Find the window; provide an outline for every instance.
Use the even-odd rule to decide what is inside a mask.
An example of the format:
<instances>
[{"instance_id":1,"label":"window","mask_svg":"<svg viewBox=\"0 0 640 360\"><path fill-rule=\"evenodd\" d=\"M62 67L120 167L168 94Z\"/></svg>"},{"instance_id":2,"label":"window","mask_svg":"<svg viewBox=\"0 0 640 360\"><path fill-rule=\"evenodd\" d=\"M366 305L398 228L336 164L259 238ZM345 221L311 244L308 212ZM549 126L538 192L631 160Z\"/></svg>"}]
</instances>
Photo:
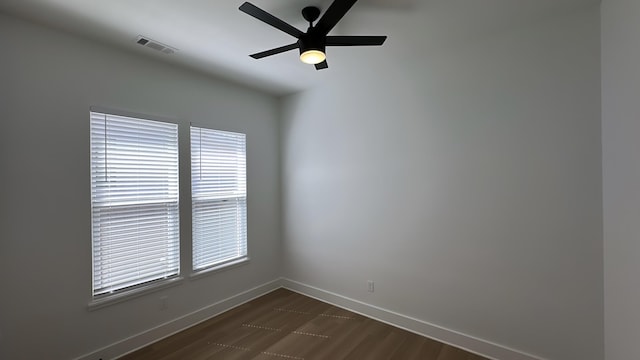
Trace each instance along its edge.
<instances>
[{"instance_id":1,"label":"window","mask_svg":"<svg viewBox=\"0 0 640 360\"><path fill-rule=\"evenodd\" d=\"M247 255L246 174L246 138L244 134L220 131L195 127L191 127L192 198L193 270L199 270L211 268L246 259Z\"/></svg>"},{"instance_id":2,"label":"window","mask_svg":"<svg viewBox=\"0 0 640 360\"><path fill-rule=\"evenodd\" d=\"M178 130L175 124L140 119L97 112L90 112L91 168L92 243L93 259L93 298L141 287L161 279L179 275L179 217L178 186Z\"/></svg>"}]
</instances>

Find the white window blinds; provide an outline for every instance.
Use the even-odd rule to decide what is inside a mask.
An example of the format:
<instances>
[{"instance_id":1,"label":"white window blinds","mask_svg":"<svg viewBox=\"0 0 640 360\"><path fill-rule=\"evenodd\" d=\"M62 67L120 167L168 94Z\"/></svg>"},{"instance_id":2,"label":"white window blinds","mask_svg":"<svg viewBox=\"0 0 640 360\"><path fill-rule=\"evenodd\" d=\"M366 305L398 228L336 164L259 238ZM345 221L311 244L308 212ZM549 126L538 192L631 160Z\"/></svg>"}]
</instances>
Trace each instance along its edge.
<instances>
[{"instance_id":1,"label":"white window blinds","mask_svg":"<svg viewBox=\"0 0 640 360\"><path fill-rule=\"evenodd\" d=\"M179 274L178 154L178 130L176 124L145 120L96 112L90 113L91 164L92 245L93 253L93 295L98 296L115 292Z\"/></svg>"},{"instance_id":2,"label":"white window blinds","mask_svg":"<svg viewBox=\"0 0 640 360\"><path fill-rule=\"evenodd\" d=\"M193 269L200 270L247 257L246 172L246 139L244 134L220 131L195 127L191 127L192 192Z\"/></svg>"}]
</instances>

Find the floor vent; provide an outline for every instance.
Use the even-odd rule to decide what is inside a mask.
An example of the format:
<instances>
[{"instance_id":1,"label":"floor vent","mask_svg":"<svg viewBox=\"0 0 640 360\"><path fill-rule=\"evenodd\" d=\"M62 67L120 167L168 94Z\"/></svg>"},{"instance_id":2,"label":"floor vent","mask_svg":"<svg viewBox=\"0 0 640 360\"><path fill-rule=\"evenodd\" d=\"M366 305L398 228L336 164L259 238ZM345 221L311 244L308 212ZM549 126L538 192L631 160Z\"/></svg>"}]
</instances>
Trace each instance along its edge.
<instances>
[{"instance_id":1,"label":"floor vent","mask_svg":"<svg viewBox=\"0 0 640 360\"><path fill-rule=\"evenodd\" d=\"M178 50L169 46L168 46L156 41L140 35L140 36L137 37L136 42L137 44L150 48L154 50L159 51L165 54L172 54L174 53Z\"/></svg>"}]
</instances>

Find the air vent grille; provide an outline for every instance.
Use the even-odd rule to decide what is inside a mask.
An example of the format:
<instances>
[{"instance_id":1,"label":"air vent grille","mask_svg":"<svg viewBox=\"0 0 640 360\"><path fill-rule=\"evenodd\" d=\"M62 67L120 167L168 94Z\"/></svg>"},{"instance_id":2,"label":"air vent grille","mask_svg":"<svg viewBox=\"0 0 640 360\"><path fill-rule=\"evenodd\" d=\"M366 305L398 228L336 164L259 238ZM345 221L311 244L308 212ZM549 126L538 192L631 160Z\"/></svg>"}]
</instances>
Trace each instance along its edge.
<instances>
[{"instance_id":1,"label":"air vent grille","mask_svg":"<svg viewBox=\"0 0 640 360\"><path fill-rule=\"evenodd\" d=\"M144 36L139 35L136 39L136 43L138 44L166 54L172 54L178 50L176 49Z\"/></svg>"}]
</instances>

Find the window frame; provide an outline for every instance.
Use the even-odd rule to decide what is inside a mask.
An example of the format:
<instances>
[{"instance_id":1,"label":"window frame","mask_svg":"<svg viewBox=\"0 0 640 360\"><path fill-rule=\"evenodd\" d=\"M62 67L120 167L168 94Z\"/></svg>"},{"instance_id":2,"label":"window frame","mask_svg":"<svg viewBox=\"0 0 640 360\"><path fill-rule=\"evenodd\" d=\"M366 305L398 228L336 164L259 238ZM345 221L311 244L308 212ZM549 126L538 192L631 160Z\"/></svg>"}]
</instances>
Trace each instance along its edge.
<instances>
[{"instance_id":1,"label":"window frame","mask_svg":"<svg viewBox=\"0 0 640 360\"><path fill-rule=\"evenodd\" d=\"M189 189L191 212L191 234L190 268L191 272L190 277L195 278L240 266L250 262L249 225L248 178L247 174L248 160L248 135L242 131L216 129L209 125L190 123L189 129L187 135L189 139L189 153L190 165L189 170L190 180ZM194 191L194 172L192 134L193 129L198 129L220 133L224 133L234 135L242 135L244 143L243 153L244 157L244 180L244 194L242 197L244 200L244 241L245 255L200 268L195 269L195 260L194 255L195 243L194 228L195 230L194 211L194 204L195 200ZM237 199L241 196L229 196L223 199L217 201L227 201L231 199Z\"/></svg>"},{"instance_id":2,"label":"window frame","mask_svg":"<svg viewBox=\"0 0 640 360\"><path fill-rule=\"evenodd\" d=\"M182 232L184 227L182 213L182 206L181 202L184 202L181 189L182 178L180 142L181 144L181 127L179 121L169 118L131 112L96 106L89 106L89 134L90 178L93 177L92 157L93 145L91 131L91 113L102 113L110 115L171 124L176 126L177 143L176 141L177 151L177 215L177 257L178 257L176 274L162 278L155 279L150 281L143 282L111 292L96 295L94 287L94 249L93 228L94 218L93 211L94 207L93 198L92 179L90 186L90 235L91 243L90 250L91 276L90 299L88 306L89 311L101 308L111 304L116 303L181 284L184 280L183 271L183 239Z\"/></svg>"}]
</instances>

